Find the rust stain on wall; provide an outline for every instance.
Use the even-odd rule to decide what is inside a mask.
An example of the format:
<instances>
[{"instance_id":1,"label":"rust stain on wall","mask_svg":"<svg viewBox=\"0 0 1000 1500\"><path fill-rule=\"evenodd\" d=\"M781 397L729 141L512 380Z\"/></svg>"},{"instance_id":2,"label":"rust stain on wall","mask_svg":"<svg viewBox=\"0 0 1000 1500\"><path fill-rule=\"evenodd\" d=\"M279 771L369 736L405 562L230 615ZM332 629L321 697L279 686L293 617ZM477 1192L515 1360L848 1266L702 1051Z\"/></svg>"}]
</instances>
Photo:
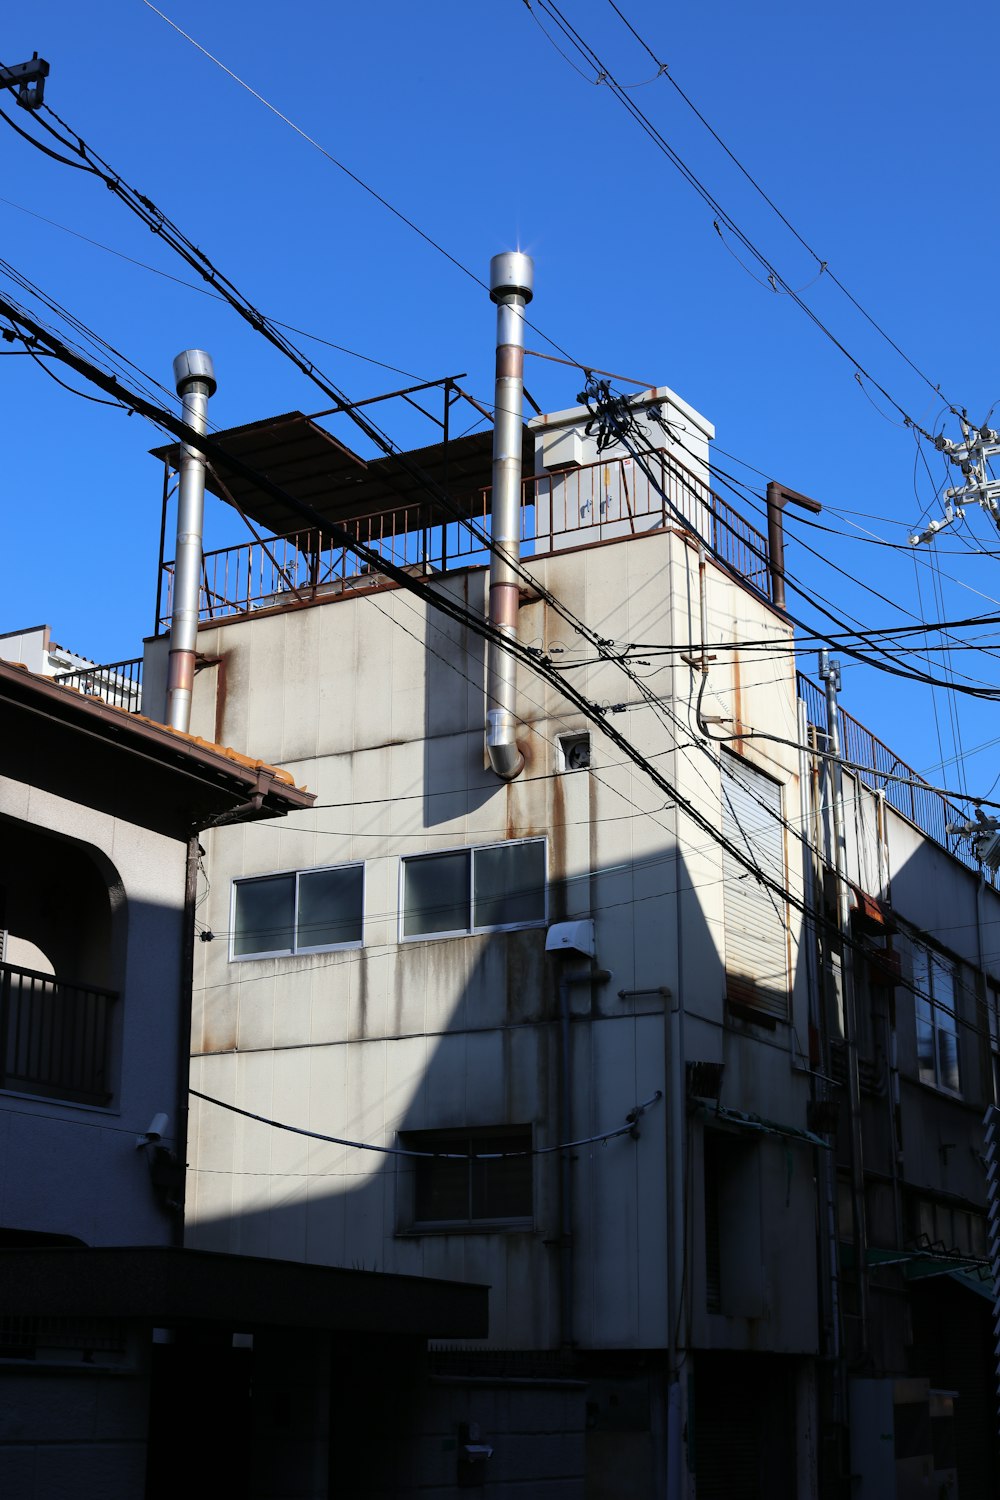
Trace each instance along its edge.
<instances>
[{"instance_id":1,"label":"rust stain on wall","mask_svg":"<svg viewBox=\"0 0 1000 1500\"><path fill-rule=\"evenodd\" d=\"M223 653L218 659L216 681L215 718L214 738L217 744L225 743L224 724L227 693L227 656Z\"/></svg>"}]
</instances>

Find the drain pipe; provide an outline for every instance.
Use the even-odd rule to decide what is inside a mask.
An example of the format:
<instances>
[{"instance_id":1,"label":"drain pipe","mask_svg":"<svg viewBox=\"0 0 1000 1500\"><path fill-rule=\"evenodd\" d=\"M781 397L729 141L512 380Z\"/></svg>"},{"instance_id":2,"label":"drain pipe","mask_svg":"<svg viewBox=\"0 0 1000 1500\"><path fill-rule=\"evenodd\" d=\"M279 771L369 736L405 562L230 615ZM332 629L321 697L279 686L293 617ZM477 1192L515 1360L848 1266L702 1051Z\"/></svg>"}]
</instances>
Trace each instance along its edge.
<instances>
[{"instance_id":1,"label":"drain pipe","mask_svg":"<svg viewBox=\"0 0 1000 1500\"><path fill-rule=\"evenodd\" d=\"M203 536L205 461L203 454L183 443L180 450L175 567L170 636L166 720L169 727L187 732L190 726L203 558ZM199 434L206 432L208 399L217 388L211 355L193 348L178 355L172 365L178 395L182 398L182 420Z\"/></svg>"},{"instance_id":2,"label":"drain pipe","mask_svg":"<svg viewBox=\"0 0 1000 1500\"><path fill-rule=\"evenodd\" d=\"M492 481L491 552L489 595L489 622L504 638L517 639L519 589L516 568L520 555L520 532L524 340L524 309L533 297L533 260L522 252L506 252L493 257L490 264L490 297L497 306L496 370ZM488 645L486 746L492 770L503 780L512 780L520 773L525 762L515 742L516 659L499 641L491 640Z\"/></svg>"},{"instance_id":3,"label":"drain pipe","mask_svg":"<svg viewBox=\"0 0 1000 1500\"><path fill-rule=\"evenodd\" d=\"M570 1149L564 1149L560 1154L559 1219L559 1306L560 1346L565 1354L575 1349L574 1307L575 1303L574 1272L574 1228L573 1163L576 1157ZM609 970L596 968L578 972L561 972L558 983L561 1067L560 1088L560 1138L566 1145L572 1140L573 1122L573 1086L570 989L574 986L607 984L612 976Z\"/></svg>"}]
</instances>

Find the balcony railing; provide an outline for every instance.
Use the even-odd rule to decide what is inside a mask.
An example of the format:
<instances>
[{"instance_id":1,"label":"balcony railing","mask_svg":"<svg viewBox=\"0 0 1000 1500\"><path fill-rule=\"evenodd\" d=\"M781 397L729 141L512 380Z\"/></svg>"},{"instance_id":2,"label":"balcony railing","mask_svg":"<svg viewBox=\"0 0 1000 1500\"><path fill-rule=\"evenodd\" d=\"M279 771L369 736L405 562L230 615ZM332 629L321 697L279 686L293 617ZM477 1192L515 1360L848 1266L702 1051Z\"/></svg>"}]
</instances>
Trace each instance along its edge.
<instances>
[{"instance_id":1,"label":"balcony railing","mask_svg":"<svg viewBox=\"0 0 1000 1500\"><path fill-rule=\"evenodd\" d=\"M771 598L766 537L691 472L662 449L647 456L643 468L629 458L525 478L522 484L521 545L524 557L545 555L582 544L625 538L666 526L682 524L704 538L719 558L764 597ZM312 528L292 534L265 538L204 554L199 619L206 621L378 585L384 579L376 567L363 563L349 548ZM420 502L342 523L351 537L396 566L417 573L444 573L489 562L491 490L486 487L462 499L460 510L466 519L444 522L439 508ZM164 563L164 608L158 628L170 626L174 563Z\"/></svg>"},{"instance_id":2,"label":"balcony railing","mask_svg":"<svg viewBox=\"0 0 1000 1500\"><path fill-rule=\"evenodd\" d=\"M105 1104L111 1099L110 1062L113 1016L118 997L114 991L67 982L45 974L0 962L0 1084L1 1088L95 1106Z\"/></svg>"},{"instance_id":3,"label":"balcony railing","mask_svg":"<svg viewBox=\"0 0 1000 1500\"><path fill-rule=\"evenodd\" d=\"M957 805L925 783L919 775L869 730L845 710L840 708L840 740L843 759L864 769L852 773L871 789L884 790L887 803L977 874L981 866L969 835L948 834L946 826L965 822L968 816ZM827 727L825 691L803 674L797 673L798 696L804 701L808 722L825 735ZM906 778L902 780L887 780L888 776Z\"/></svg>"},{"instance_id":4,"label":"balcony railing","mask_svg":"<svg viewBox=\"0 0 1000 1500\"><path fill-rule=\"evenodd\" d=\"M142 658L102 665L96 665L55 674L54 680L77 689L86 695L100 698L108 704L134 712L140 710L141 700Z\"/></svg>"}]
</instances>

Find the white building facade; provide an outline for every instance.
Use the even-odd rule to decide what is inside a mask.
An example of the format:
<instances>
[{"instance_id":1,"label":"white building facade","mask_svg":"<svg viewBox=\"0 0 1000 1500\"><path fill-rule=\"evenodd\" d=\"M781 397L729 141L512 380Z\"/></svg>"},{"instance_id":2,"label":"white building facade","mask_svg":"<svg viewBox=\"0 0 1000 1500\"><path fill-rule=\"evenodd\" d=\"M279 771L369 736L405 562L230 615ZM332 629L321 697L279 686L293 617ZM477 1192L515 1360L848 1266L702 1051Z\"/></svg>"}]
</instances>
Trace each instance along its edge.
<instances>
[{"instance_id":1,"label":"white building facade","mask_svg":"<svg viewBox=\"0 0 1000 1500\"><path fill-rule=\"evenodd\" d=\"M734 1425L725 1381L743 1386L751 1465L774 1494L810 1493L818 1467L815 1363L822 1344L817 1286L815 1158L828 1144L810 1130L809 996L798 912L805 898L797 692L790 626L768 601L765 540L708 491L703 463L712 427L664 388L642 398L701 447L682 465L665 438L650 483L624 449L596 456L582 410L538 421L538 464L556 433L559 465L527 482L519 639L559 668L597 711L595 721L524 664L517 669L517 742L526 766L513 782L499 782L484 756L484 644L476 632L374 574L313 575L311 592L281 554L287 583L224 607L214 584L202 615L192 730L238 746L250 743L317 795L315 809L289 820L209 833L195 980L191 1163L187 1243L220 1250L489 1283L490 1338L438 1355L442 1378L565 1380L588 1402L587 1481L554 1464L558 1493L606 1494L666 1495L669 1481L711 1490L721 1436ZM420 583L483 618L488 571L481 561L419 568ZM567 612L630 655L628 671L598 655L567 621ZM667 1442L672 1385L687 1429L684 1454ZM146 689L163 679L164 640L147 643ZM728 743L720 750L697 729L698 702ZM773 642L766 673L740 640ZM601 732L601 719L623 729L634 757ZM766 724L785 745L744 736L746 726ZM669 795L644 770L643 759L677 792ZM499 1438L490 1481L504 1475Z\"/></svg>"}]
</instances>

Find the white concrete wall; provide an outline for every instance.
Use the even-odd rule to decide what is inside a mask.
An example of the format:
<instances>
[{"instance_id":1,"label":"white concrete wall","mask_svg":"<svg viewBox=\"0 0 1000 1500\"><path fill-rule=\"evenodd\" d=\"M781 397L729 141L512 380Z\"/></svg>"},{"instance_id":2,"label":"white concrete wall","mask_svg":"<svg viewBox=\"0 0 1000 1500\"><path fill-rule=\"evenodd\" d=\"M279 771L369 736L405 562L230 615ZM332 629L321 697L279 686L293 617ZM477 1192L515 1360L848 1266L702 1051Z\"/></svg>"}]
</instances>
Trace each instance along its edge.
<instances>
[{"instance_id":1,"label":"white concrete wall","mask_svg":"<svg viewBox=\"0 0 1000 1500\"><path fill-rule=\"evenodd\" d=\"M634 426L628 442L611 442L599 452L591 413L584 405L530 419L536 447L535 533L552 551L629 536L661 526L666 493L669 520L671 503L707 541L712 541L709 459L709 446L715 427L666 386L642 391L631 398ZM666 468L652 450L665 449L669 460ZM651 409L661 415L662 423L650 415ZM637 450L644 455L642 461L632 455ZM675 463L687 473L679 477Z\"/></svg>"},{"instance_id":2,"label":"white concrete wall","mask_svg":"<svg viewBox=\"0 0 1000 1500\"><path fill-rule=\"evenodd\" d=\"M185 848L183 844L9 777L0 777L0 819L12 819L30 834L44 832L75 841L97 865L107 883L112 916L112 961L106 987L119 990L115 1037L114 1097L108 1107L92 1107L0 1092L0 1225L6 1228L76 1236L88 1244L165 1244L171 1242L172 1220L155 1198L144 1153L136 1149L136 1138L159 1110L170 1115L170 1131L162 1144L175 1144ZM0 881L17 881L17 872L5 864L3 835L12 826L0 820ZM70 925L81 917L70 906L50 913L51 923ZM93 980L93 976L65 974L65 979Z\"/></svg>"},{"instance_id":3,"label":"white concrete wall","mask_svg":"<svg viewBox=\"0 0 1000 1500\"><path fill-rule=\"evenodd\" d=\"M399 590L388 590L204 628L199 649L222 664L197 675L193 730L286 766L318 795L316 810L278 822L216 831L206 843L211 892L198 914L216 939L196 946L193 1087L242 1108L314 1131L390 1147L401 1129L530 1122L537 1147L559 1142L557 959L545 956L543 929L412 943L397 941L399 861L404 854L542 835L548 838L550 917L594 916L597 962L613 972L607 985L573 989L573 1138L615 1130L635 1104L666 1088L663 986L685 1000L687 1057L726 1062L723 1102L803 1127L808 1089L798 1066L807 1028L797 942L788 945L794 997L789 1021L766 1029L725 1017L718 751L694 749L693 698L701 676L673 655L651 655L639 671L662 704L649 706L619 669L607 663L576 668L571 679L595 704L628 706L610 717L708 821L702 829L594 727L592 772L558 774L557 735L590 727L558 693L524 671L518 683L526 773L501 786L484 765L483 642ZM300 1138L193 1100L188 1239L207 1247L490 1282L492 1344L548 1347L558 1342L558 1157L537 1157L533 1232L402 1235L398 1232L396 1166L377 1155ZM586 1348L665 1345L666 1107L661 1100L642 1118L639 1135L575 1151L576 1340ZM672 647L699 639L698 555L680 535L657 534L531 561L534 574L604 638ZM231 963L227 940L234 877L364 859L366 866L365 948L353 951ZM798 818L797 755L745 736L749 725L796 737L792 663L717 651L704 710L728 719L715 732L744 735L734 748L785 783L785 818ZM788 632L765 605L709 563L706 586L710 644ZM795 1196L794 1223L764 1221L773 1280L812 1274L800 1244L814 1233L810 1203ZM521 608L521 638L568 664L594 653L546 603ZM714 1331L712 1342L789 1349L797 1336L775 1311L770 1321ZM483 612L485 573L473 570L438 585ZM797 848L788 847L788 882L802 889ZM701 1222L691 1208L692 1256L700 1255ZM691 1151L692 1182L701 1168L696 1127Z\"/></svg>"}]
</instances>

